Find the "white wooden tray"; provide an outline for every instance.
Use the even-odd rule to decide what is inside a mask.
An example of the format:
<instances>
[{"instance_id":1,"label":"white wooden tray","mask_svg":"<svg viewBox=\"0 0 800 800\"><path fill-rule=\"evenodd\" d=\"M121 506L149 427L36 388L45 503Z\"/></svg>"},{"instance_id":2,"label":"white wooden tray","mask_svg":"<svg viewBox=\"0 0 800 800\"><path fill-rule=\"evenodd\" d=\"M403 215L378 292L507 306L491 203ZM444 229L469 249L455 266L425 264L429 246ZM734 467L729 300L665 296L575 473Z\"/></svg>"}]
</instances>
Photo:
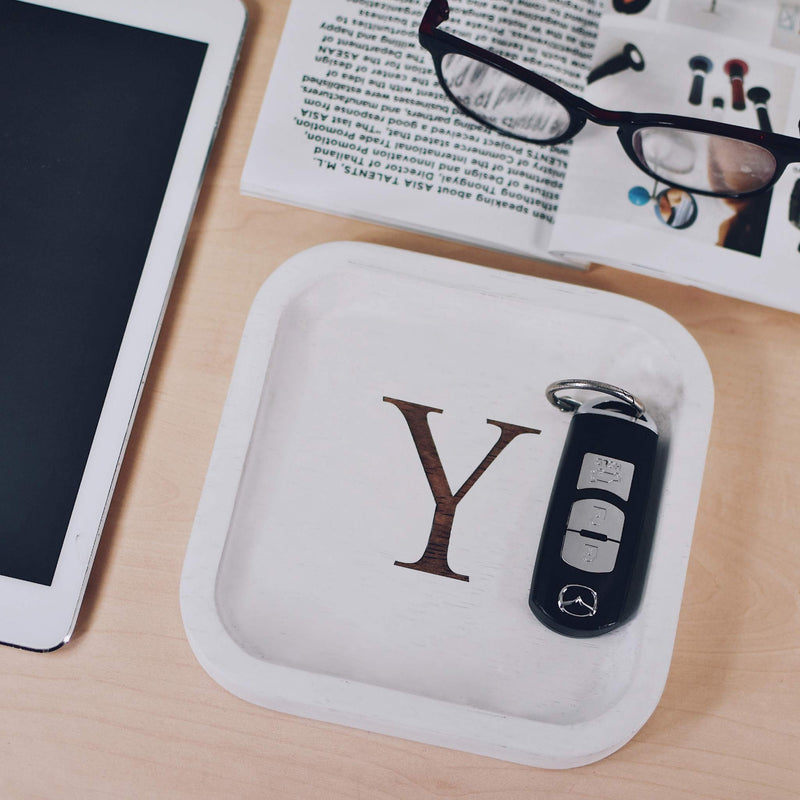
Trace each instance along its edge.
<instances>
[{"instance_id":1,"label":"white wooden tray","mask_svg":"<svg viewBox=\"0 0 800 800\"><path fill-rule=\"evenodd\" d=\"M188 638L199 661L214 679L236 695L266 707L537 766L560 768L589 763L617 750L639 730L657 705L669 668L693 530L713 407L713 385L706 360L686 330L655 308L619 296L373 245L338 242L302 252L280 267L259 292L249 316L180 581L182 608ZM565 638L541 626L528 609L527 596L542 523L570 417L555 410L543 395L547 383L567 377L589 377L624 386L643 398L661 430L663 491L643 601L637 616L615 632L590 640ZM411 434L400 409L385 397L440 409L426 415L441 463L454 493L486 455L499 434L491 419L542 430L539 435L520 435L506 447L456 507L447 554L453 571L470 577L465 581L397 566L420 558L429 539L435 503Z\"/></svg>"}]
</instances>

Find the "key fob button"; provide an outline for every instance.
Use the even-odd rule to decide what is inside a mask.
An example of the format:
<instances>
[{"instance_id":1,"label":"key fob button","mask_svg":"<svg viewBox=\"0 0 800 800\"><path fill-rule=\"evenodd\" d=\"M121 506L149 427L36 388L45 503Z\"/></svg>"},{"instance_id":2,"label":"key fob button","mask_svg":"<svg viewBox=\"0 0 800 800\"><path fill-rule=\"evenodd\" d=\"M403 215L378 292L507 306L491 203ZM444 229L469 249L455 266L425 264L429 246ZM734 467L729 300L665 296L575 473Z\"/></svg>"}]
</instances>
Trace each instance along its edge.
<instances>
[{"instance_id":1,"label":"key fob button","mask_svg":"<svg viewBox=\"0 0 800 800\"><path fill-rule=\"evenodd\" d=\"M567 528L572 531L596 533L600 536L620 542L624 525L625 515L619 508L607 501L596 499L583 499L572 503Z\"/></svg>"},{"instance_id":2,"label":"key fob button","mask_svg":"<svg viewBox=\"0 0 800 800\"><path fill-rule=\"evenodd\" d=\"M601 489L614 494L624 501L628 501L635 469L634 464L623 460L587 451L583 458L576 489Z\"/></svg>"},{"instance_id":3,"label":"key fob button","mask_svg":"<svg viewBox=\"0 0 800 800\"><path fill-rule=\"evenodd\" d=\"M604 541L587 537L579 532L568 530L564 538L561 553L562 560L569 565L586 572L597 573L609 573L613 571L619 549L619 543L609 539Z\"/></svg>"},{"instance_id":4,"label":"key fob button","mask_svg":"<svg viewBox=\"0 0 800 800\"><path fill-rule=\"evenodd\" d=\"M611 573L615 566L624 524L624 513L610 502L596 499L584 499L573 502L561 551L561 559L569 565L587 572L598 573Z\"/></svg>"}]
</instances>

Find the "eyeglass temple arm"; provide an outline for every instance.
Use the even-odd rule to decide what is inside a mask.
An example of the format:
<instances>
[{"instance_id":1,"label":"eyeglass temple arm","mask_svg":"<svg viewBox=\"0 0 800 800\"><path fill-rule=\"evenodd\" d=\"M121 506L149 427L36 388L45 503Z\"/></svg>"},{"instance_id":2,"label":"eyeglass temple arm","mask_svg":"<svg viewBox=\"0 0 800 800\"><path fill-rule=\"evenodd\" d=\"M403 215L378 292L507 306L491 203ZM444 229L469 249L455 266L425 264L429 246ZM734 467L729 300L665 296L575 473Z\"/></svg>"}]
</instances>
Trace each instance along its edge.
<instances>
[{"instance_id":1,"label":"eyeglass temple arm","mask_svg":"<svg viewBox=\"0 0 800 800\"><path fill-rule=\"evenodd\" d=\"M449 6L447 0L432 0L429 5L424 15L420 25L420 31L429 33L435 29L441 24L449 19Z\"/></svg>"}]
</instances>

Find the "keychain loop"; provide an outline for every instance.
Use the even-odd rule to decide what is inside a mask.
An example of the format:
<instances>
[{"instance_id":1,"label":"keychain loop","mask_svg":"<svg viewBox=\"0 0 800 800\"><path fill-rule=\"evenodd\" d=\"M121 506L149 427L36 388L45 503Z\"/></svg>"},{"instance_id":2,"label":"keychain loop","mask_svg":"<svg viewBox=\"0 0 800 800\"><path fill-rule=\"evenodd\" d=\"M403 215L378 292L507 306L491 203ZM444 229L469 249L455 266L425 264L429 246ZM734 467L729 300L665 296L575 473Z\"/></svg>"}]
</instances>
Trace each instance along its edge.
<instances>
[{"instance_id":1,"label":"keychain loop","mask_svg":"<svg viewBox=\"0 0 800 800\"><path fill-rule=\"evenodd\" d=\"M546 397L550 403L560 410L566 412L574 412L580 407L581 403L570 396L557 396L561 392L571 390L583 390L606 394L631 406L636 412L637 418L645 416L645 406L636 396L629 392L613 385L589 379L566 379L551 383L545 390Z\"/></svg>"}]
</instances>

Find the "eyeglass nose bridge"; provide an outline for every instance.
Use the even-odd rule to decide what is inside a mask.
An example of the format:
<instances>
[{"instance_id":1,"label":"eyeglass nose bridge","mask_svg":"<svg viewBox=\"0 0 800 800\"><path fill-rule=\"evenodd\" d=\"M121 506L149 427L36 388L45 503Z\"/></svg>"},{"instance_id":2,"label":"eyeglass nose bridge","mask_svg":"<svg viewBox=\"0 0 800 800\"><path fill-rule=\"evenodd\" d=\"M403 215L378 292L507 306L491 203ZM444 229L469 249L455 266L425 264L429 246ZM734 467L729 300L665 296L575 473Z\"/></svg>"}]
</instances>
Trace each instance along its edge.
<instances>
[{"instance_id":1,"label":"eyeglass nose bridge","mask_svg":"<svg viewBox=\"0 0 800 800\"><path fill-rule=\"evenodd\" d=\"M574 107L571 113L573 120L569 133L570 138L582 130L588 121L602 127L616 128L617 137L623 149L630 159L638 165L642 165L642 160L634 147L633 140L635 131L641 127L641 123L634 121L631 114L624 112L600 108L577 96L573 95L574 101Z\"/></svg>"},{"instance_id":2,"label":"eyeglass nose bridge","mask_svg":"<svg viewBox=\"0 0 800 800\"><path fill-rule=\"evenodd\" d=\"M644 161L634 145L634 134L642 125L630 119L629 113L599 108L579 97L574 95L576 102L571 114L572 120L570 126L564 138L572 138L584 128L587 122L591 122L599 126L609 128L616 128L616 134L622 148L631 161L652 177L657 178L655 174Z\"/></svg>"},{"instance_id":3,"label":"eyeglass nose bridge","mask_svg":"<svg viewBox=\"0 0 800 800\"><path fill-rule=\"evenodd\" d=\"M616 135L623 150L631 161L650 176L659 180L659 178L646 163L634 145L634 134L642 127L642 123L634 121L628 113L604 109L592 105L582 100L580 112L584 121L576 128L576 132L580 131L588 121L603 127L616 128Z\"/></svg>"},{"instance_id":4,"label":"eyeglass nose bridge","mask_svg":"<svg viewBox=\"0 0 800 800\"><path fill-rule=\"evenodd\" d=\"M605 127L615 127L619 129L625 126L628 121L626 113L617 111L605 109L595 106L582 98L578 96L573 95L575 107L579 110L586 120L598 125Z\"/></svg>"}]
</instances>

